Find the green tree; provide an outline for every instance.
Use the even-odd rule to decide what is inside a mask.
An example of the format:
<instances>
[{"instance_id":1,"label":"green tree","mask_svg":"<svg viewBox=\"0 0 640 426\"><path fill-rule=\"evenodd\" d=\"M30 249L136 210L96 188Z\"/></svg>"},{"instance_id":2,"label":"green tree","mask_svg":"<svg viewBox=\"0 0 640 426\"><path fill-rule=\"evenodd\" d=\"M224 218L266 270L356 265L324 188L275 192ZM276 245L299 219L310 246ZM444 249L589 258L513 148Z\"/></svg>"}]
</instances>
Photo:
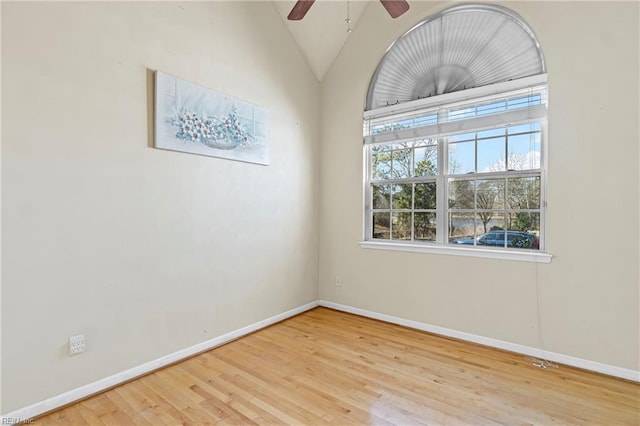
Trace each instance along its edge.
<instances>
[{"instance_id":1,"label":"green tree","mask_svg":"<svg viewBox=\"0 0 640 426\"><path fill-rule=\"evenodd\" d=\"M533 219L529 213L521 212L515 213L515 220L512 221L510 228L516 230L524 232L528 231L532 228L533 224Z\"/></svg>"}]
</instances>

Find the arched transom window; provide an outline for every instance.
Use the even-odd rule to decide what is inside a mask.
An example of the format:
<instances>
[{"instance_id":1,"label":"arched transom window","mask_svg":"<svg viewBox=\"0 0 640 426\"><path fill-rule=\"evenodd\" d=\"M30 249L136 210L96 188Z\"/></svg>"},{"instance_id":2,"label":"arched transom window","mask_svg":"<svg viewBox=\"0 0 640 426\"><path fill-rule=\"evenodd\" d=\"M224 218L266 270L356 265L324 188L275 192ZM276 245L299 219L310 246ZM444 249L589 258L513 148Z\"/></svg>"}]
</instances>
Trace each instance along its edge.
<instances>
[{"instance_id":1,"label":"arched transom window","mask_svg":"<svg viewBox=\"0 0 640 426\"><path fill-rule=\"evenodd\" d=\"M475 255L547 262L551 258L545 254L544 210L546 147L547 76L542 52L534 34L519 15L505 8L491 5L464 5L450 8L421 22L403 35L390 47L375 71L368 91L364 116L365 184L365 246Z\"/></svg>"}]
</instances>

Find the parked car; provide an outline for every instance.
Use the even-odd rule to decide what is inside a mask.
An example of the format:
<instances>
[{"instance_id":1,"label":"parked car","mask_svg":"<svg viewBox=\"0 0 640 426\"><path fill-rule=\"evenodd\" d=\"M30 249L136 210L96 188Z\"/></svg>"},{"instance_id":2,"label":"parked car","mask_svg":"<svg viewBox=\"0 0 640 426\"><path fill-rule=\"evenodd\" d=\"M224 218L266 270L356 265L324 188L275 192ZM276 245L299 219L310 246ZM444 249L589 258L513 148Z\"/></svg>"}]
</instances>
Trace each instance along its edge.
<instances>
[{"instance_id":1,"label":"parked car","mask_svg":"<svg viewBox=\"0 0 640 426\"><path fill-rule=\"evenodd\" d=\"M494 230L478 236L474 238L472 237L463 237L455 240L454 243L459 244L473 245L482 246L488 246L505 247L505 231L498 230ZM539 249L539 237L530 233L518 231L506 231L506 247L521 248Z\"/></svg>"}]
</instances>

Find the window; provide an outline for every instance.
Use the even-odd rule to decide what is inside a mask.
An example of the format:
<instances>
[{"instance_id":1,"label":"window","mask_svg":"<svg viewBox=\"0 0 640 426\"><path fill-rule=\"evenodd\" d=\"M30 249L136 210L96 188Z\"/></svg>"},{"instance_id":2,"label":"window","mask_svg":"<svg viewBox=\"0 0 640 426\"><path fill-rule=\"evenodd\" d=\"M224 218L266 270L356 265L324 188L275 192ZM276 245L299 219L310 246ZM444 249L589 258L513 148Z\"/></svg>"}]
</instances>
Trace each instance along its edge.
<instances>
[{"instance_id":1,"label":"window","mask_svg":"<svg viewBox=\"0 0 640 426\"><path fill-rule=\"evenodd\" d=\"M436 98L425 100L419 105L412 105L409 112L368 113L365 123L365 153L367 161L367 240L375 240L479 246L495 248L541 250L541 240L543 180L543 130L545 121L546 89L544 85L537 84L524 89L514 90L470 101L438 103Z\"/></svg>"},{"instance_id":2,"label":"window","mask_svg":"<svg viewBox=\"0 0 640 426\"><path fill-rule=\"evenodd\" d=\"M544 63L539 46L533 34L519 16L505 8L488 5L465 5L454 7L424 21L403 35L387 52L375 72L370 85L364 117L365 200L364 207L364 243L410 248L436 248L473 254L511 253L538 254L545 250L544 215L547 86Z\"/></svg>"}]
</instances>

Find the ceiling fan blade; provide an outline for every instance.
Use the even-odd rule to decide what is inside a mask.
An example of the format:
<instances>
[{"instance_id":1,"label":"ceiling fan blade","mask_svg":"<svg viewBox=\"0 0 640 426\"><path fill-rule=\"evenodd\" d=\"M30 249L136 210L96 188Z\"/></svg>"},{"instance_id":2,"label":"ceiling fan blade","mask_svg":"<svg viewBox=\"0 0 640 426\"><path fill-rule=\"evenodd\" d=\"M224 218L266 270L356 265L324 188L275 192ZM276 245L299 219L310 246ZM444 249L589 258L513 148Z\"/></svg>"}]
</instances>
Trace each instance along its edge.
<instances>
[{"instance_id":1,"label":"ceiling fan blade","mask_svg":"<svg viewBox=\"0 0 640 426\"><path fill-rule=\"evenodd\" d=\"M301 20L306 14L313 4L315 0L298 0L290 12L287 18L289 20Z\"/></svg>"},{"instance_id":2,"label":"ceiling fan blade","mask_svg":"<svg viewBox=\"0 0 640 426\"><path fill-rule=\"evenodd\" d=\"M392 18L396 18L400 16L409 10L409 5L407 1L401 0L379 0Z\"/></svg>"}]
</instances>

